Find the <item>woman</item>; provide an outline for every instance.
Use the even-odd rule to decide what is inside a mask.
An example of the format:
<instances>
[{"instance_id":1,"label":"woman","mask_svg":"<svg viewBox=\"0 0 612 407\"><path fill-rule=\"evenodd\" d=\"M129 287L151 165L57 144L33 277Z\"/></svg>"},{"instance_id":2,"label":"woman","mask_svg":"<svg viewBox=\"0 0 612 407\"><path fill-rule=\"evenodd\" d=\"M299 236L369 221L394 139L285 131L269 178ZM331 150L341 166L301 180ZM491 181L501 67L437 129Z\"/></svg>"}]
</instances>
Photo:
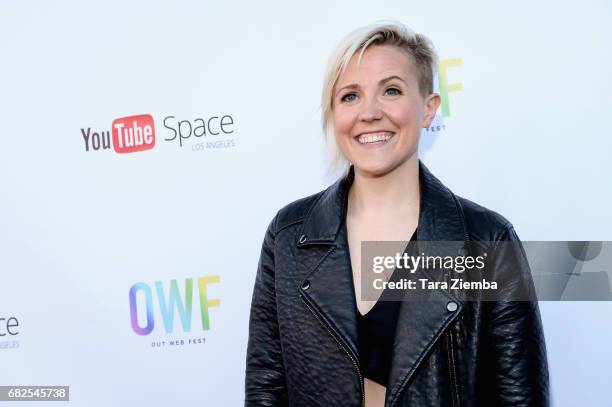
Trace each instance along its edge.
<instances>
[{"instance_id":1,"label":"woman","mask_svg":"<svg viewBox=\"0 0 612 407\"><path fill-rule=\"evenodd\" d=\"M246 373L246 405L253 406L548 406L548 375L545 346L537 301L505 302L450 301L443 289L433 292L434 301L364 301L361 294L360 250L362 241L468 241L493 242L519 240L512 226L503 216L453 194L418 160L418 145L421 129L430 126L441 100L432 90L437 55L427 39L397 23L381 23L354 31L339 45L328 68L323 93L323 123L336 165L345 165L345 175L326 190L287 205L276 214L265 235L252 299Z\"/></svg>"}]
</instances>

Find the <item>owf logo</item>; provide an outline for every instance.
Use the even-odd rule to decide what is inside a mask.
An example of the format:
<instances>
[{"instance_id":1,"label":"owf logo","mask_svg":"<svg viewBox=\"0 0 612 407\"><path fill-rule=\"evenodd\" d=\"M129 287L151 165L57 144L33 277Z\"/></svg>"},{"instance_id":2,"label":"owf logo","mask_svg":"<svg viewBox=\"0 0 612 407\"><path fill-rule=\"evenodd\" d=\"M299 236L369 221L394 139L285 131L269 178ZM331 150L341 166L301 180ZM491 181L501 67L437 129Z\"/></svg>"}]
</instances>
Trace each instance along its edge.
<instances>
[{"instance_id":1,"label":"owf logo","mask_svg":"<svg viewBox=\"0 0 612 407\"><path fill-rule=\"evenodd\" d=\"M112 123L112 129L109 131L93 131L90 127L86 129L81 128L81 132L84 140L86 151L93 151L110 149L111 145L111 131L112 133L112 147L116 153L129 153L142 151L152 149L155 145L155 130L153 117L147 114L116 118Z\"/></svg>"},{"instance_id":2,"label":"owf logo","mask_svg":"<svg viewBox=\"0 0 612 407\"><path fill-rule=\"evenodd\" d=\"M131 325L134 332L139 335L149 335L156 327L155 316L161 316L165 332L169 334L174 333L174 317L178 314L183 332L191 332L192 326L192 315L194 291L194 278L186 278L182 296L180 292L179 287L176 279L171 280L166 288L161 281L156 281L153 287L148 284L141 282L134 284L129 291ZM207 288L208 284L219 283L220 276L205 276L197 278L197 294L199 298L201 330L210 330L209 308L220 306L220 300L208 298ZM157 304L154 303L157 298Z\"/></svg>"}]
</instances>

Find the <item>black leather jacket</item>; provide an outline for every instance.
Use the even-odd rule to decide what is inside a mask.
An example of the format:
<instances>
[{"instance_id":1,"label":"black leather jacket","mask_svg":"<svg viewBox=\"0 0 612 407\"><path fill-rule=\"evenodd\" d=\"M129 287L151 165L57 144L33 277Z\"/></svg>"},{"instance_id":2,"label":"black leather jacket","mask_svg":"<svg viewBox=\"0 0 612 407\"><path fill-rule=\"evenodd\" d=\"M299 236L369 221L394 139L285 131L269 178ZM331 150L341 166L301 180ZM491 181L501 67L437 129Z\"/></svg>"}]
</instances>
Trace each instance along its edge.
<instances>
[{"instance_id":1,"label":"black leather jacket","mask_svg":"<svg viewBox=\"0 0 612 407\"><path fill-rule=\"evenodd\" d=\"M265 235L255 282L250 316L246 371L245 406L363 406L363 379L359 366L356 325L357 314L345 223L346 195L354 177L352 168L350 174L323 191L291 203L280 210L271 222ZM548 373L545 344L538 305L535 301L493 302L457 302L458 307L448 307L448 294L439 292L439 302L406 301L401 303L385 406L548 406ZM453 194L419 161L421 196L418 241L480 241L493 242L518 239L512 225L501 215Z\"/></svg>"}]
</instances>

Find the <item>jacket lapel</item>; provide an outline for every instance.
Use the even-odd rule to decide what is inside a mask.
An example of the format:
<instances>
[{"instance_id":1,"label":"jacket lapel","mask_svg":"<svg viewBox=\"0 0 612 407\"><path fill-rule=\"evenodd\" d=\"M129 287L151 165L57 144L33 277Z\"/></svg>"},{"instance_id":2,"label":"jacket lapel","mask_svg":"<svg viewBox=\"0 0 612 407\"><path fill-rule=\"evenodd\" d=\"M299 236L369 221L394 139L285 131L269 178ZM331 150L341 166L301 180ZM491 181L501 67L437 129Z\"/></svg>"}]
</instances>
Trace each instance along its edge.
<instances>
[{"instance_id":1,"label":"jacket lapel","mask_svg":"<svg viewBox=\"0 0 612 407\"><path fill-rule=\"evenodd\" d=\"M344 224L348 191L353 179L352 171L347 177L341 179L324 191L307 216L298 243L298 266L306 275L300 290L303 296L315 310L318 315L351 355L357 365L358 363L357 338L357 312L350 259ZM304 289L306 282L309 288Z\"/></svg>"},{"instance_id":2,"label":"jacket lapel","mask_svg":"<svg viewBox=\"0 0 612 407\"><path fill-rule=\"evenodd\" d=\"M358 364L357 329L357 309L345 223L348 192L354 178L354 171L352 167L350 173L325 190L311 209L304 222L298 243L298 266L305 276L299 291L305 300L330 331ZM429 351L451 323L460 313L462 306L450 293L442 290L431 290L429 300L403 301L400 307L393 350L393 356L386 398L386 406L397 398ZM418 235L418 241L462 241L467 239L463 219L453 194L419 161L421 196ZM446 305L450 300L459 304L456 312L449 312Z\"/></svg>"},{"instance_id":3,"label":"jacket lapel","mask_svg":"<svg viewBox=\"0 0 612 407\"><path fill-rule=\"evenodd\" d=\"M417 369L431 349L447 328L460 314L462 307L461 302L448 292L440 289L428 291L429 298L403 301L400 306L392 355L391 369L387 388L385 405L391 405L410 381ZM421 202L417 237L419 241L463 241L467 239L463 217L453 194L419 161L421 189ZM449 253L435 253L436 245L428 245L428 255L445 255ZM415 279L431 277L418 268L415 274ZM448 310L447 305L451 300L459 306L453 313Z\"/></svg>"}]
</instances>

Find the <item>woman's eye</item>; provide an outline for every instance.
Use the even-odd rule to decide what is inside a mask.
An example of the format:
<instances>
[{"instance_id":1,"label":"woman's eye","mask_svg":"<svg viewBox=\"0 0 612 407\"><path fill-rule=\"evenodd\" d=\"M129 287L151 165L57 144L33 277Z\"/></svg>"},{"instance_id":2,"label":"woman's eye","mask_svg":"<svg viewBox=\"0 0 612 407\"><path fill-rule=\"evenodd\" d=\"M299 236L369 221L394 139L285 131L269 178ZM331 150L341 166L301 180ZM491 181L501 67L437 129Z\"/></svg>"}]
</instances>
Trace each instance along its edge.
<instances>
[{"instance_id":1,"label":"woman's eye","mask_svg":"<svg viewBox=\"0 0 612 407\"><path fill-rule=\"evenodd\" d=\"M344 95L341 99L341 101L346 102L348 101L349 102L353 101L355 99L350 99L350 97L355 97L357 96L353 93L351 93Z\"/></svg>"},{"instance_id":2,"label":"woman's eye","mask_svg":"<svg viewBox=\"0 0 612 407\"><path fill-rule=\"evenodd\" d=\"M385 91L388 92L392 92L391 95L397 95L401 94L401 91L399 89L395 88L389 88Z\"/></svg>"}]
</instances>

